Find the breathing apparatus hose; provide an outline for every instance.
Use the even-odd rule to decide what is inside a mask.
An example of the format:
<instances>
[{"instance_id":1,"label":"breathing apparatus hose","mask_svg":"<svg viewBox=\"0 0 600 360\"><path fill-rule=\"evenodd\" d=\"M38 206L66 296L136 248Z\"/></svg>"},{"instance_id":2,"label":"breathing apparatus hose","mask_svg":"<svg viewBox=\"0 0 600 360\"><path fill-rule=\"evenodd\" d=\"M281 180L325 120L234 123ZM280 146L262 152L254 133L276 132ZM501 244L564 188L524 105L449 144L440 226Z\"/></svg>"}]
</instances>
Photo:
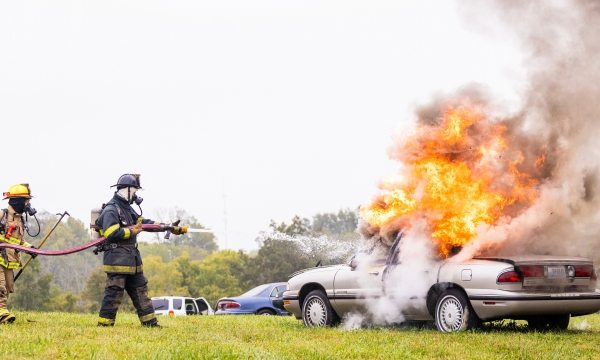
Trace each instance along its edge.
<instances>
[{"instance_id":1,"label":"breathing apparatus hose","mask_svg":"<svg viewBox=\"0 0 600 360\"><path fill-rule=\"evenodd\" d=\"M30 237L36 237L40 234L41 230L41 227L39 221L35 215L36 214L31 215L33 216L37 223L38 228L38 232L34 235L33 236L30 232L29 234L29 227L27 226L25 226L25 229L27 233ZM27 219L27 213L26 216L25 224L27 224L28 217Z\"/></svg>"},{"instance_id":2,"label":"breathing apparatus hose","mask_svg":"<svg viewBox=\"0 0 600 360\"><path fill-rule=\"evenodd\" d=\"M59 256L66 255L82 251L91 247L100 245L106 240L104 236L79 246L64 250L47 250L35 249L14 244L0 242L0 248L10 248L32 254L47 256ZM185 233L187 232L187 226L178 227L170 225L148 224L142 224L142 228L144 231L155 232L163 232L161 231Z\"/></svg>"}]
</instances>

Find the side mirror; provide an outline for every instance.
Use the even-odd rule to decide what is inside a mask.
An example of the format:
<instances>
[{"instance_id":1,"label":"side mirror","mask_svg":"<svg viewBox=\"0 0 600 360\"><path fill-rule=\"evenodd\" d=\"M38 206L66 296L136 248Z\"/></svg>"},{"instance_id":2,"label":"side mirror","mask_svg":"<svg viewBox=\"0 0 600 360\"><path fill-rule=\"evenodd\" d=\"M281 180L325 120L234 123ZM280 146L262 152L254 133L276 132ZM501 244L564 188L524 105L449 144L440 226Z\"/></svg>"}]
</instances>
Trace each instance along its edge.
<instances>
[{"instance_id":1,"label":"side mirror","mask_svg":"<svg viewBox=\"0 0 600 360\"><path fill-rule=\"evenodd\" d=\"M359 262L358 261L356 258L353 258L350 262L350 266L352 270L356 270L355 269L358 265Z\"/></svg>"}]
</instances>

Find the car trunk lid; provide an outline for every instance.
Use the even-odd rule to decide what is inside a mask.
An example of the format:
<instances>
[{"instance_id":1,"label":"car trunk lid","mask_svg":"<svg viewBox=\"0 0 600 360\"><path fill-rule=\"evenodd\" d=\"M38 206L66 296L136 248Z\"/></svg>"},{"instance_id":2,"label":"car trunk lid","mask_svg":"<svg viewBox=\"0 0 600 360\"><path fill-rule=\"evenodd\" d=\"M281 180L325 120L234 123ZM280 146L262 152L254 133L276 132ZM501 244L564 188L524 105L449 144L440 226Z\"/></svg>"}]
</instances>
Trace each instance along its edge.
<instances>
[{"instance_id":1,"label":"car trunk lid","mask_svg":"<svg viewBox=\"0 0 600 360\"><path fill-rule=\"evenodd\" d=\"M595 288L596 282L596 274L591 260L579 257L532 255L519 255L517 256L495 257L478 257L475 259L506 262L514 266L516 271L522 279L524 289L545 291L552 292L573 292L588 291Z\"/></svg>"}]
</instances>

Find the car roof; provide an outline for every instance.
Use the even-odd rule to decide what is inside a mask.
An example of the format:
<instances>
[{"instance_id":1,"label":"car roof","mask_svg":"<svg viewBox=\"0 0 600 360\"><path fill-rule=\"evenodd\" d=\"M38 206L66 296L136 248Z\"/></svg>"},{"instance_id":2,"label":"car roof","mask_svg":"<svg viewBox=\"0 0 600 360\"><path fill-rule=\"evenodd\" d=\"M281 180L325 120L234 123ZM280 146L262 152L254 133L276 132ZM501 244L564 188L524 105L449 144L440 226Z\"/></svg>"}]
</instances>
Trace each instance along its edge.
<instances>
[{"instance_id":1,"label":"car roof","mask_svg":"<svg viewBox=\"0 0 600 360\"><path fill-rule=\"evenodd\" d=\"M190 297L184 296L156 296L158 297L153 297L150 299L195 299Z\"/></svg>"}]
</instances>

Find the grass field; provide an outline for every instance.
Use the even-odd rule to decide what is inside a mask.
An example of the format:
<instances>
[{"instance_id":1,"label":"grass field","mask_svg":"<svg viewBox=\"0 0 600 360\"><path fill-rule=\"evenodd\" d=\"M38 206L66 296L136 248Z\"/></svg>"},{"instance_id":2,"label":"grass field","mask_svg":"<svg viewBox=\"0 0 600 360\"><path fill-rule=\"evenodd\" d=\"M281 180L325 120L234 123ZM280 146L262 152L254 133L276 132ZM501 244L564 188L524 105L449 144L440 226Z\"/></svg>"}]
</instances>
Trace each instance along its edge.
<instances>
[{"instance_id":1,"label":"grass field","mask_svg":"<svg viewBox=\"0 0 600 360\"><path fill-rule=\"evenodd\" d=\"M91 359L194 359L198 358L243 359L398 359L402 358L501 359L600 359L600 314L572 318L568 331L539 333L527 330L524 324L511 322L488 325L482 330L453 334L441 333L432 328L402 327L372 327L349 331L338 328L306 328L292 317L232 316L160 318L163 329L141 328L134 314L119 314L116 326L111 328L97 328L95 315L26 312L16 313L17 319L15 323L0 326L0 355L2 359L70 359L74 358Z\"/></svg>"}]
</instances>

